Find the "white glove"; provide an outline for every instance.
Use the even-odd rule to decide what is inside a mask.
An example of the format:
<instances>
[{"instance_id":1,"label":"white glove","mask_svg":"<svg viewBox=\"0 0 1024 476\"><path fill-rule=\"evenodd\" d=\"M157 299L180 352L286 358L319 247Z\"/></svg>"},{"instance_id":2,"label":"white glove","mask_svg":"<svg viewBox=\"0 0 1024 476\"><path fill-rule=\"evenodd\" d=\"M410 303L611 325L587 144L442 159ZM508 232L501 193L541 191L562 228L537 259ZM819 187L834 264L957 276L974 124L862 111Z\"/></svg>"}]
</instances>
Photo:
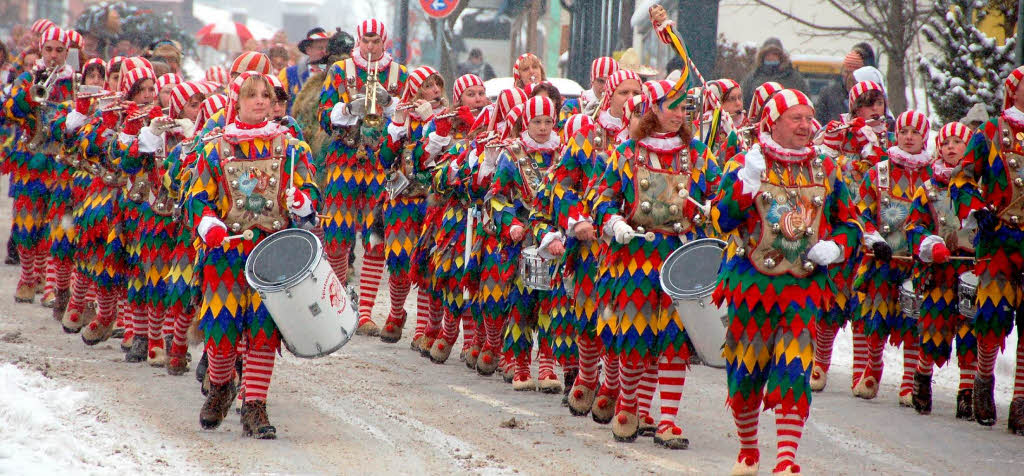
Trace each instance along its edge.
<instances>
[{"instance_id":1,"label":"white glove","mask_svg":"<svg viewBox=\"0 0 1024 476\"><path fill-rule=\"evenodd\" d=\"M440 136L435 132L431 132L428 136L428 142L424 148L426 152L432 156L438 155L448 147L452 140L451 136Z\"/></svg>"},{"instance_id":2,"label":"white glove","mask_svg":"<svg viewBox=\"0 0 1024 476\"><path fill-rule=\"evenodd\" d=\"M945 245L944 239L942 237L935 235L929 235L923 239L920 245L919 257L923 262L928 263L933 262L932 250L935 245L941 243Z\"/></svg>"},{"instance_id":3,"label":"white glove","mask_svg":"<svg viewBox=\"0 0 1024 476\"><path fill-rule=\"evenodd\" d=\"M335 105L331 111L331 121L333 125L342 127L355 125L360 117L349 112L346 102L345 104L340 102L335 104Z\"/></svg>"},{"instance_id":4,"label":"white glove","mask_svg":"<svg viewBox=\"0 0 1024 476\"><path fill-rule=\"evenodd\" d=\"M563 243L563 236L561 232L549 232L544 235L540 244L538 247L538 255L546 259L550 259L556 257L548 250L548 246L555 242Z\"/></svg>"},{"instance_id":5,"label":"white glove","mask_svg":"<svg viewBox=\"0 0 1024 476\"><path fill-rule=\"evenodd\" d=\"M839 261L842 257L842 252L838 245L833 241L829 240L824 240L817 243L811 247L807 254L808 259L821 266L825 266Z\"/></svg>"},{"instance_id":6,"label":"white glove","mask_svg":"<svg viewBox=\"0 0 1024 476\"><path fill-rule=\"evenodd\" d=\"M625 222L625 219L617 222L613 225L612 229L616 242L623 245L627 244L632 240L635 233L635 230Z\"/></svg>"},{"instance_id":7,"label":"white glove","mask_svg":"<svg viewBox=\"0 0 1024 476\"><path fill-rule=\"evenodd\" d=\"M390 122L387 127L387 131L392 140L396 142L401 140L405 138L408 134L407 128L404 123L400 124L396 122Z\"/></svg>"},{"instance_id":8,"label":"white glove","mask_svg":"<svg viewBox=\"0 0 1024 476\"><path fill-rule=\"evenodd\" d=\"M77 111L72 109L68 114L65 123L65 130L69 133L76 131L90 120L90 116L82 114Z\"/></svg>"},{"instance_id":9,"label":"white glove","mask_svg":"<svg viewBox=\"0 0 1024 476\"><path fill-rule=\"evenodd\" d=\"M300 217L305 217L309 215L313 212L311 199L306 192L293 188L289 188L286 194L288 198L288 208L290 212Z\"/></svg>"},{"instance_id":10,"label":"white glove","mask_svg":"<svg viewBox=\"0 0 1024 476\"><path fill-rule=\"evenodd\" d=\"M866 246L870 248L876 243L885 242L884 238L876 231L871 233L864 235L864 242Z\"/></svg>"},{"instance_id":11,"label":"white glove","mask_svg":"<svg viewBox=\"0 0 1024 476\"><path fill-rule=\"evenodd\" d=\"M413 109L417 117L422 120L426 120L432 116L434 112L433 108L428 101L423 101Z\"/></svg>"},{"instance_id":12,"label":"white glove","mask_svg":"<svg viewBox=\"0 0 1024 476\"><path fill-rule=\"evenodd\" d=\"M207 235L213 228L218 228L226 232L227 228L223 221L216 217L207 215L202 217L196 229L197 233L204 243L209 243ZM219 240L214 240L218 243L213 243L212 246L219 246L223 239Z\"/></svg>"},{"instance_id":13,"label":"white glove","mask_svg":"<svg viewBox=\"0 0 1024 476\"><path fill-rule=\"evenodd\" d=\"M143 153L153 153L164 146L164 141L162 137L153 133L151 128L147 126L142 128L138 137L139 151Z\"/></svg>"},{"instance_id":14,"label":"white glove","mask_svg":"<svg viewBox=\"0 0 1024 476\"><path fill-rule=\"evenodd\" d=\"M761 175L766 169L766 162L760 150L760 146L756 144L744 155L744 165L736 174L743 184L743 194L755 194L760 188L761 184Z\"/></svg>"}]
</instances>

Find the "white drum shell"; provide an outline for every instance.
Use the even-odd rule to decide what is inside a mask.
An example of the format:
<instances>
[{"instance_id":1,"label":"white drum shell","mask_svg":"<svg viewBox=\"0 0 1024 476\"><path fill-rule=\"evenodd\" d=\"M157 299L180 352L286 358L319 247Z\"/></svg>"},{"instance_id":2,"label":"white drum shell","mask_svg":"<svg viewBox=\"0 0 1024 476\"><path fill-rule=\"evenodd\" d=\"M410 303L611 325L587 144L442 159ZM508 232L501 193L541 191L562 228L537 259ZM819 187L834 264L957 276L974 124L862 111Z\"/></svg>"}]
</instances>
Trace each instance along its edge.
<instances>
[{"instance_id":1,"label":"white drum shell","mask_svg":"<svg viewBox=\"0 0 1024 476\"><path fill-rule=\"evenodd\" d=\"M972 272L966 272L961 274L959 278L958 295L958 308L961 315L970 320L974 320L977 313L977 297L978 277Z\"/></svg>"},{"instance_id":2,"label":"white drum shell","mask_svg":"<svg viewBox=\"0 0 1024 476\"><path fill-rule=\"evenodd\" d=\"M725 342L728 323L726 308L717 306L712 302L711 298L725 246L725 241L708 238L692 241L670 254L663 263L659 278L662 290L671 297L689 338L697 354L706 365L718 368L726 368L726 361L722 354L722 348ZM705 248L704 263L680 263L677 258L685 252L691 252L698 247ZM686 276L694 278L693 282L674 281L666 271L675 266L680 266Z\"/></svg>"}]
</instances>

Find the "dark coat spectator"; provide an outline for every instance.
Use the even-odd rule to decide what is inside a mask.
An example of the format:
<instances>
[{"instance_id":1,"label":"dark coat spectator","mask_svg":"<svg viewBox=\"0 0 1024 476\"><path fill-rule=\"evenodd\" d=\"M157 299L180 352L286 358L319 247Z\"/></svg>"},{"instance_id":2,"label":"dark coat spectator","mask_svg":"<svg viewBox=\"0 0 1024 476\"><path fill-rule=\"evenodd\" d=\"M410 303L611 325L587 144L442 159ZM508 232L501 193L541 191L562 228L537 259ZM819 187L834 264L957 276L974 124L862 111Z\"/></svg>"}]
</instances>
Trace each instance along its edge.
<instances>
[{"instance_id":1,"label":"dark coat spectator","mask_svg":"<svg viewBox=\"0 0 1024 476\"><path fill-rule=\"evenodd\" d=\"M470 51L467 61L458 65L458 75L461 76L467 74L475 74L485 81L495 78L496 76L493 69L490 64L485 62L483 58L482 52L479 48L475 48Z\"/></svg>"},{"instance_id":2,"label":"dark coat spectator","mask_svg":"<svg viewBox=\"0 0 1024 476\"><path fill-rule=\"evenodd\" d=\"M783 48L780 40L776 38L768 38L756 55L756 68L742 81L742 90L745 96L744 101L744 108L749 108L753 91L764 82L775 81L787 88L805 91L807 87L807 83L801 74L793 66L789 56Z\"/></svg>"},{"instance_id":3,"label":"dark coat spectator","mask_svg":"<svg viewBox=\"0 0 1024 476\"><path fill-rule=\"evenodd\" d=\"M861 67L868 66L867 59L874 61L874 52L867 43L858 43L844 58L841 74L832 84L822 89L818 97L814 99L816 118L823 125L833 120L839 120L841 114L849 112L848 96L849 90L857 83L852 73Z\"/></svg>"}]
</instances>

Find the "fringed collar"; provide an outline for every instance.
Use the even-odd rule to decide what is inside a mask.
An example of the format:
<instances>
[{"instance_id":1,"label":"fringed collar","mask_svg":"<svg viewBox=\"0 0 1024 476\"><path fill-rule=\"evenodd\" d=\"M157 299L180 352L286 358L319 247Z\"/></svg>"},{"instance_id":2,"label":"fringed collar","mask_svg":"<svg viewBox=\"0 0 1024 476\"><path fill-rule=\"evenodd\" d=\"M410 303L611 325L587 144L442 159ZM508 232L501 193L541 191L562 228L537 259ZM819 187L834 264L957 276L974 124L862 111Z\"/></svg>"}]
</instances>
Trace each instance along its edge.
<instances>
[{"instance_id":1,"label":"fringed collar","mask_svg":"<svg viewBox=\"0 0 1024 476\"><path fill-rule=\"evenodd\" d=\"M662 154L676 153L683 149L685 145L680 137L675 133L653 133L652 135L639 140L637 145L654 152Z\"/></svg>"},{"instance_id":2,"label":"fringed collar","mask_svg":"<svg viewBox=\"0 0 1024 476\"><path fill-rule=\"evenodd\" d=\"M765 155L777 160L788 162L794 162L804 160L813 155L815 151L809 147L803 147L799 149L791 149L783 147L774 140L769 133L763 132L759 136L759 142L761 151Z\"/></svg>"},{"instance_id":3,"label":"fringed collar","mask_svg":"<svg viewBox=\"0 0 1024 476\"><path fill-rule=\"evenodd\" d=\"M1014 106L1003 111L1002 117L1005 121L1010 123L1015 130L1024 130L1024 112L1021 111Z\"/></svg>"},{"instance_id":4,"label":"fringed collar","mask_svg":"<svg viewBox=\"0 0 1024 476\"><path fill-rule=\"evenodd\" d=\"M520 136L524 149L529 153L539 152L542 153L548 153L556 151L560 145L560 140L557 134L552 131L548 139L543 143L539 143L532 138L525 130Z\"/></svg>"},{"instance_id":5,"label":"fringed collar","mask_svg":"<svg viewBox=\"0 0 1024 476\"><path fill-rule=\"evenodd\" d=\"M239 121L235 121L227 125L224 129L224 138L230 142L234 143L238 143L242 141L260 138L265 139L269 139L281 134L288 132L288 129L276 121L268 121L255 125L246 124Z\"/></svg>"},{"instance_id":6,"label":"fringed collar","mask_svg":"<svg viewBox=\"0 0 1024 476\"><path fill-rule=\"evenodd\" d=\"M917 154L912 154L903 150L897 146L892 146L887 150L887 154L890 159L898 165L911 170L916 170L928 164L932 159L930 155L924 150Z\"/></svg>"},{"instance_id":7,"label":"fringed collar","mask_svg":"<svg viewBox=\"0 0 1024 476\"><path fill-rule=\"evenodd\" d=\"M370 68L368 60L362 56L361 52L357 46L352 52L352 60L358 67L367 70L371 69ZM378 69L382 71L390 67L392 59L391 55L387 52L384 52L381 58L377 61L378 65Z\"/></svg>"},{"instance_id":8,"label":"fringed collar","mask_svg":"<svg viewBox=\"0 0 1024 476\"><path fill-rule=\"evenodd\" d=\"M613 136L618 134L623 128L623 122L621 118L617 118L611 115L608 110L603 110L600 114L597 121L599 125L607 131Z\"/></svg>"},{"instance_id":9,"label":"fringed collar","mask_svg":"<svg viewBox=\"0 0 1024 476\"><path fill-rule=\"evenodd\" d=\"M941 158L932 162L932 169L934 178L939 182L944 184L948 183L955 168L946 165L944 161Z\"/></svg>"}]
</instances>

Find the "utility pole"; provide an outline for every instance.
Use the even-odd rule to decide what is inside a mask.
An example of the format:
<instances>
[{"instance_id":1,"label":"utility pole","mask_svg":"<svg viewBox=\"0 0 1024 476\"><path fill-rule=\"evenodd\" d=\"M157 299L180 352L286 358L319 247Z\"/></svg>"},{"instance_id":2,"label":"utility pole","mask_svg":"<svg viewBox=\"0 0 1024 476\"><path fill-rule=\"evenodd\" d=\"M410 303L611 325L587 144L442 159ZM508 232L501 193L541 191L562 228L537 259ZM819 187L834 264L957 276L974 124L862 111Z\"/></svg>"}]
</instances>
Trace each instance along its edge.
<instances>
[{"instance_id":1,"label":"utility pole","mask_svg":"<svg viewBox=\"0 0 1024 476\"><path fill-rule=\"evenodd\" d=\"M406 63L407 59L408 43L407 39L409 35L409 11L410 5L409 0L399 0L398 5L397 19L398 25L398 36L395 42L394 56L396 56L401 63Z\"/></svg>"},{"instance_id":2,"label":"utility pole","mask_svg":"<svg viewBox=\"0 0 1024 476\"><path fill-rule=\"evenodd\" d=\"M537 54L538 50L538 26L540 11L540 0L531 0L527 15L527 26L526 51Z\"/></svg>"}]
</instances>

